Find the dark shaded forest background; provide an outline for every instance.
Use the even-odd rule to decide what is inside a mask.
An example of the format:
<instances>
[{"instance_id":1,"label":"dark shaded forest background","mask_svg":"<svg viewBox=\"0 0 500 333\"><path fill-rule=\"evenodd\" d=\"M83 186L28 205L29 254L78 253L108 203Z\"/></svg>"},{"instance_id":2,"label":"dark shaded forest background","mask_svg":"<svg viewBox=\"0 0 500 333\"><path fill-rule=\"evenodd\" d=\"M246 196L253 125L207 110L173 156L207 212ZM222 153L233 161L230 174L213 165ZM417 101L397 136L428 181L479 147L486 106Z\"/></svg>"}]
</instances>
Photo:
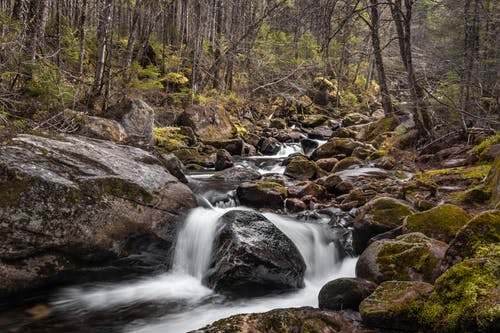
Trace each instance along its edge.
<instances>
[{"instance_id":1,"label":"dark shaded forest background","mask_svg":"<svg viewBox=\"0 0 500 333\"><path fill-rule=\"evenodd\" d=\"M226 109L237 117L248 111L269 115L280 107L301 113L312 107L318 112L347 112L354 110L368 113L384 108L385 114L407 112L413 114L419 138L436 139L454 133L466 133L472 128L499 128L500 60L500 2L493 0L318 0L5 0L1 0L0 6L0 126L5 130L20 132L38 128L66 109L95 113L101 113L126 96L141 98L156 108L158 126L167 125L176 111L195 105Z\"/></svg>"}]
</instances>

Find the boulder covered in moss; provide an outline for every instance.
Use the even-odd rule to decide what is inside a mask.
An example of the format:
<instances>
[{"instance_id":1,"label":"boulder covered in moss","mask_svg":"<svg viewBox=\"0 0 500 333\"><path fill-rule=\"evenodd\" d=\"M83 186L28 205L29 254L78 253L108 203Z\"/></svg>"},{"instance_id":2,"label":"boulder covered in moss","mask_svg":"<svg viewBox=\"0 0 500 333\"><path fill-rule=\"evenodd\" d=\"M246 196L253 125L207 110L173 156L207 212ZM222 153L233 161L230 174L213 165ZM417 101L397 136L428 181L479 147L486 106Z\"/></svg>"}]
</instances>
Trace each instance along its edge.
<instances>
[{"instance_id":1,"label":"boulder covered in moss","mask_svg":"<svg viewBox=\"0 0 500 333\"><path fill-rule=\"evenodd\" d=\"M337 311L351 309L357 311L362 300L369 296L378 286L374 283L367 280L356 278L340 278L329 282L322 287L318 296L319 308Z\"/></svg>"},{"instance_id":2,"label":"boulder covered in moss","mask_svg":"<svg viewBox=\"0 0 500 333\"><path fill-rule=\"evenodd\" d=\"M448 243L454 238L457 233L466 223L470 221L471 217L466 211L459 207L448 204L443 204L427 211L417 213L406 217L403 226L403 230L405 233L420 232L428 236L442 241Z\"/></svg>"},{"instance_id":3,"label":"boulder covered in moss","mask_svg":"<svg viewBox=\"0 0 500 333\"><path fill-rule=\"evenodd\" d=\"M216 159L216 153L210 154L206 154L202 152L197 148L182 148L173 151L173 153L185 166L192 165L197 165L206 168L214 168Z\"/></svg>"},{"instance_id":4,"label":"boulder covered in moss","mask_svg":"<svg viewBox=\"0 0 500 333\"><path fill-rule=\"evenodd\" d=\"M425 302L423 307L418 313L418 322L429 331L442 332L498 332L500 328L500 262L498 258L476 258L466 260L459 264L452 267L436 280L434 291Z\"/></svg>"},{"instance_id":5,"label":"boulder covered in moss","mask_svg":"<svg viewBox=\"0 0 500 333\"><path fill-rule=\"evenodd\" d=\"M52 278L64 271L84 265L98 264L127 254L122 252L128 236L146 234L172 242L174 235L168 231L175 223L178 216L196 205L196 200L191 190L168 172L161 161L150 153L134 147L118 145L113 142L68 135L50 138L28 135L20 135L0 148L0 294L37 286L47 278Z\"/></svg>"},{"instance_id":6,"label":"boulder covered in moss","mask_svg":"<svg viewBox=\"0 0 500 333\"><path fill-rule=\"evenodd\" d=\"M377 331L360 327L358 324L336 312L327 311L323 311L309 307L301 308L278 309L263 313L241 314L219 320L210 325L190 333L292 333L296 332L309 333L374 333Z\"/></svg>"},{"instance_id":7,"label":"boulder covered in moss","mask_svg":"<svg viewBox=\"0 0 500 333\"><path fill-rule=\"evenodd\" d=\"M305 181L297 184L293 186L287 187L288 195L291 197L295 197L300 198L309 197L315 200L322 200L326 198L327 194L326 189L322 186L314 182L309 181Z\"/></svg>"},{"instance_id":8,"label":"boulder covered in moss","mask_svg":"<svg viewBox=\"0 0 500 333\"><path fill-rule=\"evenodd\" d=\"M418 325L417 317L424 305L424 303L431 293L434 287L431 284L423 282L395 281L388 281L383 283L369 296L362 301L359 308L364 324L370 327L399 330L407 332L410 331L418 331L422 328Z\"/></svg>"},{"instance_id":9,"label":"boulder covered in moss","mask_svg":"<svg viewBox=\"0 0 500 333\"><path fill-rule=\"evenodd\" d=\"M214 147L218 149L223 149L227 151L232 155L242 155L243 147L244 143L242 139L238 138L237 139L215 140L205 140L202 142L206 145L209 145Z\"/></svg>"},{"instance_id":10,"label":"boulder covered in moss","mask_svg":"<svg viewBox=\"0 0 500 333\"><path fill-rule=\"evenodd\" d=\"M342 156L351 156L353 152L357 147L362 147L366 145L364 143L348 138L333 138L321 146L314 150L310 158L315 161L320 159L327 158Z\"/></svg>"},{"instance_id":11,"label":"boulder covered in moss","mask_svg":"<svg viewBox=\"0 0 500 333\"><path fill-rule=\"evenodd\" d=\"M369 240L376 235L387 232L402 225L404 217L413 214L413 210L409 205L402 201L388 197L381 197L372 200L366 204L359 210L353 225L353 246L357 254L361 254L368 245Z\"/></svg>"},{"instance_id":12,"label":"boulder covered in moss","mask_svg":"<svg viewBox=\"0 0 500 333\"><path fill-rule=\"evenodd\" d=\"M373 242L361 255L356 266L356 275L357 277L380 283L391 280L410 281L420 281L432 283L441 273L441 262L447 249L447 244L437 240L429 238L420 233L413 233L400 236L393 240L381 240Z\"/></svg>"},{"instance_id":13,"label":"boulder covered in moss","mask_svg":"<svg viewBox=\"0 0 500 333\"><path fill-rule=\"evenodd\" d=\"M285 175L295 179L302 180L311 180L316 178L318 168L315 162L309 160L304 156L297 156L290 159L287 163L286 168L284 172Z\"/></svg>"},{"instance_id":14,"label":"boulder covered in moss","mask_svg":"<svg viewBox=\"0 0 500 333\"><path fill-rule=\"evenodd\" d=\"M500 210L487 211L480 214L475 217L460 230L456 236L451 242L445 256L444 265L446 269L464 260L469 258L490 256L500 258Z\"/></svg>"},{"instance_id":15,"label":"boulder covered in moss","mask_svg":"<svg viewBox=\"0 0 500 333\"><path fill-rule=\"evenodd\" d=\"M208 286L218 291L239 295L260 295L275 291L300 288L304 286L303 280L306 267L304 260L294 243L271 222L261 214L251 211L241 211L233 210L223 215L219 221L221 227L214 241L214 253L211 266L205 279Z\"/></svg>"},{"instance_id":16,"label":"boulder covered in moss","mask_svg":"<svg viewBox=\"0 0 500 333\"><path fill-rule=\"evenodd\" d=\"M242 205L258 208L271 208L282 209L284 206L284 202L287 196L287 191L285 187L278 183L261 181L259 182L246 182L237 187L237 198Z\"/></svg>"}]
</instances>

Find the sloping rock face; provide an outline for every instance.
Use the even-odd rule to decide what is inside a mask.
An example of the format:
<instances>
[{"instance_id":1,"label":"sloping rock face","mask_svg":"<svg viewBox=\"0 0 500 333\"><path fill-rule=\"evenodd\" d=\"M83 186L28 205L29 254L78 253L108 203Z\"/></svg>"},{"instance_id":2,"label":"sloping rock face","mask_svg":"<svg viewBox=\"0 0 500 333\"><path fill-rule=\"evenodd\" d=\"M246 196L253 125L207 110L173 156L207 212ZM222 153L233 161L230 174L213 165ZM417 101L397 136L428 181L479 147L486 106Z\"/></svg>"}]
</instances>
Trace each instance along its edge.
<instances>
[{"instance_id":1,"label":"sloping rock face","mask_svg":"<svg viewBox=\"0 0 500 333\"><path fill-rule=\"evenodd\" d=\"M76 136L63 136L56 138L22 135L0 147L0 294L18 291L28 287L33 287L47 278L53 277L64 271L83 265L125 256L127 251L125 242L128 237L140 234L147 234L165 240L173 236L167 232L180 214L196 205L195 197L190 189L168 173L159 160L152 155L138 148L119 145L106 141Z\"/></svg>"},{"instance_id":2,"label":"sloping rock face","mask_svg":"<svg viewBox=\"0 0 500 333\"><path fill-rule=\"evenodd\" d=\"M221 229L215 240L213 262L206 279L208 285L218 291L240 294L258 295L278 290L293 289L303 287L303 279L306 266L300 253L292 241L267 219L261 214L251 211L230 211L221 217Z\"/></svg>"}]
</instances>

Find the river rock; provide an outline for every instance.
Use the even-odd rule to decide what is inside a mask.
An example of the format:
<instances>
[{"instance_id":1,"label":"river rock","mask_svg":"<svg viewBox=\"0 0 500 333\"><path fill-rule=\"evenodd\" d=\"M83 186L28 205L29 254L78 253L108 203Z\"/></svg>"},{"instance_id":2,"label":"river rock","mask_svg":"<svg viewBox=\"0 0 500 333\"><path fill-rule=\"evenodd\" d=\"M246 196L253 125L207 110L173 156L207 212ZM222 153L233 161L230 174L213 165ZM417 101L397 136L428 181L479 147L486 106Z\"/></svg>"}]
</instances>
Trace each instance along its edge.
<instances>
[{"instance_id":1,"label":"river rock","mask_svg":"<svg viewBox=\"0 0 500 333\"><path fill-rule=\"evenodd\" d=\"M261 178L261 174L257 171L252 169L239 166L235 166L215 173L212 176L213 179L223 180L230 181L248 181L257 180Z\"/></svg>"},{"instance_id":2,"label":"river rock","mask_svg":"<svg viewBox=\"0 0 500 333\"><path fill-rule=\"evenodd\" d=\"M378 332L373 330L360 327L357 323L348 318L344 318L341 314L329 311L323 311L309 307L302 308L278 309L263 313L249 314L241 314L220 320L199 330L193 331L190 333L279 333L283 332L290 333L362 333L373 333Z\"/></svg>"},{"instance_id":3,"label":"river rock","mask_svg":"<svg viewBox=\"0 0 500 333\"><path fill-rule=\"evenodd\" d=\"M452 267L437 279L433 291L424 304L423 308L419 311L415 311L418 317L416 321L423 324L426 331L445 332L498 332L500 327L500 311L499 307L500 293L500 259L496 258L480 258L468 259Z\"/></svg>"},{"instance_id":4,"label":"river rock","mask_svg":"<svg viewBox=\"0 0 500 333\"><path fill-rule=\"evenodd\" d=\"M249 182L241 184L237 189L237 195L238 199L242 205L259 208L271 208L282 209L284 206L284 202L287 196L287 191L285 187L279 183L262 181L260 182Z\"/></svg>"},{"instance_id":5,"label":"river rock","mask_svg":"<svg viewBox=\"0 0 500 333\"><path fill-rule=\"evenodd\" d=\"M311 180L315 178L317 174L317 170L318 168L315 162L308 160L307 157L301 156L296 156L296 157L289 159L287 163L286 168L284 172L285 175L295 179L302 180Z\"/></svg>"},{"instance_id":6,"label":"river rock","mask_svg":"<svg viewBox=\"0 0 500 333\"><path fill-rule=\"evenodd\" d=\"M492 206L494 206L500 204L500 157L497 156L491 168L485 183L491 192L491 196Z\"/></svg>"},{"instance_id":7,"label":"river rock","mask_svg":"<svg viewBox=\"0 0 500 333\"><path fill-rule=\"evenodd\" d=\"M318 160L318 159L335 157L341 155L350 156L357 147L362 147L366 145L355 140L348 138L333 138L323 145L319 147L312 153L311 158L313 160Z\"/></svg>"},{"instance_id":8,"label":"river rock","mask_svg":"<svg viewBox=\"0 0 500 333\"><path fill-rule=\"evenodd\" d=\"M231 211L220 217L221 228L214 242L214 251L213 262L206 279L208 285L217 291L250 295L262 294L278 290L294 289L303 287L303 279L306 266L302 257L295 244L271 222L259 213L251 211Z\"/></svg>"},{"instance_id":9,"label":"river rock","mask_svg":"<svg viewBox=\"0 0 500 333\"><path fill-rule=\"evenodd\" d=\"M139 99L127 99L108 109L106 113L106 117L113 119L119 122L126 134L125 142L135 145L144 146L148 146L154 144L154 136L153 132L154 122L154 110L145 102Z\"/></svg>"},{"instance_id":10,"label":"river rock","mask_svg":"<svg viewBox=\"0 0 500 333\"><path fill-rule=\"evenodd\" d=\"M334 167L332 171L333 172L337 172L355 167L356 166L361 167L364 163L359 158L353 157L346 157L338 162Z\"/></svg>"},{"instance_id":11,"label":"river rock","mask_svg":"<svg viewBox=\"0 0 500 333\"><path fill-rule=\"evenodd\" d=\"M312 128L317 127L322 125L326 122L328 121L328 117L321 115L316 114L314 115L308 115L303 118L300 122L304 128Z\"/></svg>"},{"instance_id":12,"label":"river rock","mask_svg":"<svg viewBox=\"0 0 500 333\"><path fill-rule=\"evenodd\" d=\"M356 278L341 278L329 282L322 287L318 296L319 307L320 309L337 311L349 309L357 311L362 300L369 296L378 286L374 283L367 280Z\"/></svg>"},{"instance_id":13,"label":"river rock","mask_svg":"<svg viewBox=\"0 0 500 333\"><path fill-rule=\"evenodd\" d=\"M274 118L270 121L270 125L268 125L272 128L281 129L285 129L286 127L286 123L284 119L282 118Z\"/></svg>"},{"instance_id":14,"label":"river rock","mask_svg":"<svg viewBox=\"0 0 500 333\"><path fill-rule=\"evenodd\" d=\"M216 154L215 169L217 171L219 171L230 168L234 165L231 155L227 150L223 149L219 149Z\"/></svg>"},{"instance_id":15,"label":"river rock","mask_svg":"<svg viewBox=\"0 0 500 333\"><path fill-rule=\"evenodd\" d=\"M323 170L324 170L327 172L331 172L336 163L338 163L338 159L334 158L327 158L323 159L320 159L316 161L317 166Z\"/></svg>"},{"instance_id":16,"label":"river rock","mask_svg":"<svg viewBox=\"0 0 500 333\"><path fill-rule=\"evenodd\" d=\"M411 281L422 281L432 283L441 273L441 263L447 249L447 244L437 240L429 238L420 233L412 233L397 237L395 240L384 240L376 241L369 245L361 255L356 266L356 276L365 279L379 283L390 280Z\"/></svg>"},{"instance_id":17,"label":"river rock","mask_svg":"<svg viewBox=\"0 0 500 333\"><path fill-rule=\"evenodd\" d=\"M295 197L299 198L310 197L315 198L315 200L320 200L324 199L327 195L326 189L322 186L314 182L308 181L304 181L306 182L301 182L293 186L287 188L289 197Z\"/></svg>"},{"instance_id":18,"label":"river rock","mask_svg":"<svg viewBox=\"0 0 500 333\"><path fill-rule=\"evenodd\" d=\"M486 256L500 256L500 251L499 247L500 241L500 210L494 210L481 213L475 217L460 230L451 242L446 254L445 259L443 264L444 270L466 259L470 258Z\"/></svg>"},{"instance_id":19,"label":"river rock","mask_svg":"<svg viewBox=\"0 0 500 333\"><path fill-rule=\"evenodd\" d=\"M286 211L290 213L297 213L303 211L307 209L307 205L301 200L296 198L287 198L285 202Z\"/></svg>"},{"instance_id":20,"label":"river rock","mask_svg":"<svg viewBox=\"0 0 500 333\"><path fill-rule=\"evenodd\" d=\"M362 301L359 308L363 321L366 326L405 331L417 331L421 329L418 320L418 313L422 310L425 301L429 296L433 289L431 284L423 282L393 281L389 281L383 283L369 296Z\"/></svg>"},{"instance_id":21,"label":"river rock","mask_svg":"<svg viewBox=\"0 0 500 333\"><path fill-rule=\"evenodd\" d=\"M403 226L403 230L405 233L414 232L420 232L430 237L449 243L454 238L457 233L471 218L469 214L461 208L453 205L444 204L427 211L416 213L405 218Z\"/></svg>"},{"instance_id":22,"label":"river rock","mask_svg":"<svg viewBox=\"0 0 500 333\"><path fill-rule=\"evenodd\" d=\"M327 140L331 138L333 134L333 130L328 126L321 126L319 127L314 128L308 133L308 137L312 139L325 140Z\"/></svg>"},{"instance_id":23,"label":"river rock","mask_svg":"<svg viewBox=\"0 0 500 333\"><path fill-rule=\"evenodd\" d=\"M413 214L413 209L409 207L406 203L396 199L388 197L381 197L370 201L361 208L356 216L353 226L353 246L357 254L361 254L368 245L368 241L373 237L379 234L387 232L403 224L403 219L407 216Z\"/></svg>"},{"instance_id":24,"label":"river rock","mask_svg":"<svg viewBox=\"0 0 500 333\"><path fill-rule=\"evenodd\" d=\"M262 138L259 143L259 149L262 154L267 155L274 155L278 153L281 149L281 143L277 140L271 137L272 138Z\"/></svg>"},{"instance_id":25,"label":"river rock","mask_svg":"<svg viewBox=\"0 0 500 333\"><path fill-rule=\"evenodd\" d=\"M186 169L182 162L173 154L163 154L161 155L164 161L166 167L169 172L183 183L188 183L188 181L185 175L185 169Z\"/></svg>"},{"instance_id":26,"label":"river rock","mask_svg":"<svg viewBox=\"0 0 500 333\"><path fill-rule=\"evenodd\" d=\"M190 189L167 172L159 159L141 149L90 138L67 135L51 138L23 135L0 147L0 265L0 294L17 291L40 284L46 278L51 278L66 270L85 264L100 262L121 256L121 247L130 234L152 234L163 239L173 236L167 234L167 230L177 219L178 215L195 206L196 200Z\"/></svg>"},{"instance_id":27,"label":"river rock","mask_svg":"<svg viewBox=\"0 0 500 333\"><path fill-rule=\"evenodd\" d=\"M301 145L301 146L305 154L309 154L320 145L319 144L317 141L309 139L303 139L300 141Z\"/></svg>"},{"instance_id":28,"label":"river rock","mask_svg":"<svg viewBox=\"0 0 500 333\"><path fill-rule=\"evenodd\" d=\"M93 116L87 116L81 113L81 117L83 118L79 132L80 134L91 137L100 139L113 141L119 143L124 141L127 136L125 130L121 124L115 120L105 118Z\"/></svg>"},{"instance_id":29,"label":"river rock","mask_svg":"<svg viewBox=\"0 0 500 333\"><path fill-rule=\"evenodd\" d=\"M218 149L223 149L227 151L230 155L242 155L244 143L242 139L229 139L227 140L210 140L212 141L206 140L202 142L205 143L203 144L212 146Z\"/></svg>"}]
</instances>

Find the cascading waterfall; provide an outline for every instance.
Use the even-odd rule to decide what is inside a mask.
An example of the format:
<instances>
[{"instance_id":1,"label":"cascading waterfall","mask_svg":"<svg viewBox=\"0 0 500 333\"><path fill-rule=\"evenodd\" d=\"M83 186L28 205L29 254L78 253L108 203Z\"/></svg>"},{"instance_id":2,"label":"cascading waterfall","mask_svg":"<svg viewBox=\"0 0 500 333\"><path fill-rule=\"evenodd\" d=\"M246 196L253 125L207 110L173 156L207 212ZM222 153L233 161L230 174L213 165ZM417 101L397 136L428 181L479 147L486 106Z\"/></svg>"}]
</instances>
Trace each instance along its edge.
<instances>
[{"instance_id":1,"label":"cascading waterfall","mask_svg":"<svg viewBox=\"0 0 500 333\"><path fill-rule=\"evenodd\" d=\"M54 303L60 310L77 309L100 310L151 302L173 302L180 305L170 312L158 323L149 325L133 324L126 328L126 332L145 333L186 332L203 326L216 320L239 313L262 312L276 308L310 306L317 306L317 294L322 285L331 279L354 275L355 259L345 259L341 262L334 242L326 237L325 227L319 224L298 222L291 218L271 213L264 214L272 223L293 241L303 257L307 266L305 278L305 288L285 294L246 299L225 300L201 283L209 267L218 225L219 218L228 211L235 209L247 209L242 207L234 208L217 208L210 204L208 194L202 199L203 207L194 208L186 218L184 225L178 235L174 253L173 269L169 272L142 280L117 284L103 284L85 288L68 288L62 292Z\"/></svg>"}]
</instances>

